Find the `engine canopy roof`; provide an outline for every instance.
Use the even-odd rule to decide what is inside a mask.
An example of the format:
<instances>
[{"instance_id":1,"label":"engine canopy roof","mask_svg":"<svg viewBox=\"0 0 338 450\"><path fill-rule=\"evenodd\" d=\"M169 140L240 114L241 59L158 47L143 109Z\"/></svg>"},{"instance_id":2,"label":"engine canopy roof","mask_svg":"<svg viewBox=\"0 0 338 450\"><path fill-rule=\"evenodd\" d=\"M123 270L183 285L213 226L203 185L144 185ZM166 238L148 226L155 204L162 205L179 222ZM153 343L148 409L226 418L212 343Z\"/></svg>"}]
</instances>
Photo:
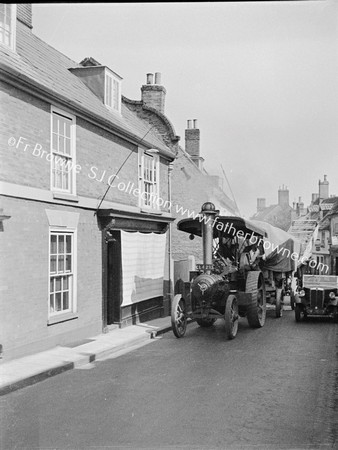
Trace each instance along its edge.
<instances>
[{"instance_id":1,"label":"engine canopy roof","mask_svg":"<svg viewBox=\"0 0 338 450\"><path fill-rule=\"evenodd\" d=\"M182 231L198 236L202 237L202 226L206 221L213 229L213 233L214 237L218 237L221 232L224 236L233 237L240 231L243 233L242 238L247 234L251 236L267 237L267 234L264 229L259 227L251 221L237 216L217 216L208 222L204 217L201 216L195 219L183 219L177 223L177 228Z\"/></svg>"}]
</instances>

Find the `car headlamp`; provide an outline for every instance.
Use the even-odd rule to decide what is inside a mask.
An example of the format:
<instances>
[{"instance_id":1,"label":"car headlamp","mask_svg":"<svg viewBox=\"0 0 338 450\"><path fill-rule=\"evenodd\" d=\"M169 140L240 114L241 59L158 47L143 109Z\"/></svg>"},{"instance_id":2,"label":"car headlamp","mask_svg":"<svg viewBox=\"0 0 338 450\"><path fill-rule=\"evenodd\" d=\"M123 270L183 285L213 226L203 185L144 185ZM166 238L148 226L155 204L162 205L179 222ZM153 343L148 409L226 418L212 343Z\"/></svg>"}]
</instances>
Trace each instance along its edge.
<instances>
[{"instance_id":1,"label":"car headlamp","mask_svg":"<svg viewBox=\"0 0 338 450\"><path fill-rule=\"evenodd\" d=\"M302 290L299 292L299 296L301 297L305 296L305 292L306 291Z\"/></svg>"},{"instance_id":2,"label":"car headlamp","mask_svg":"<svg viewBox=\"0 0 338 450\"><path fill-rule=\"evenodd\" d=\"M329 298L331 299L335 299L335 294L332 290L329 294Z\"/></svg>"}]
</instances>

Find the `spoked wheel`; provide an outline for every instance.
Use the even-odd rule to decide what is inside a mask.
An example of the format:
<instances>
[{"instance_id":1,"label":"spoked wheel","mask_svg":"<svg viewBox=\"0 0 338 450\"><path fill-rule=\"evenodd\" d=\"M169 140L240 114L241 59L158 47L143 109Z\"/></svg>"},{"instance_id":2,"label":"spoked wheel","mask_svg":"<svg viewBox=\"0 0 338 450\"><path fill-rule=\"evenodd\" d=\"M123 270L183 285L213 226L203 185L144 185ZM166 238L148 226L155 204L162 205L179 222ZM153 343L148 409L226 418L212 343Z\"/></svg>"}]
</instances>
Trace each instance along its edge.
<instances>
[{"instance_id":1,"label":"spoked wheel","mask_svg":"<svg viewBox=\"0 0 338 450\"><path fill-rule=\"evenodd\" d=\"M283 289L277 288L276 293L276 308L275 310L276 318L278 318L282 317L283 309L282 294L282 290Z\"/></svg>"},{"instance_id":2,"label":"spoked wheel","mask_svg":"<svg viewBox=\"0 0 338 450\"><path fill-rule=\"evenodd\" d=\"M247 308L247 319L250 326L254 328L259 328L264 326L266 317L266 296L264 279L263 274L259 271L251 271L247 273L246 288L246 293L251 293L252 297L252 301Z\"/></svg>"},{"instance_id":3,"label":"spoked wheel","mask_svg":"<svg viewBox=\"0 0 338 450\"><path fill-rule=\"evenodd\" d=\"M205 318L201 319L196 319L197 324L201 327L211 327L216 321L216 319L212 318Z\"/></svg>"},{"instance_id":4,"label":"spoked wheel","mask_svg":"<svg viewBox=\"0 0 338 450\"><path fill-rule=\"evenodd\" d=\"M239 318L238 309L238 305L236 297L233 295L229 295L226 302L225 312L224 316L225 322L225 328L227 337L231 340L231 339L235 338L236 335L238 330L238 322Z\"/></svg>"},{"instance_id":5,"label":"spoked wheel","mask_svg":"<svg viewBox=\"0 0 338 450\"><path fill-rule=\"evenodd\" d=\"M187 321L186 306L185 301L180 294L174 296L174 298L171 310L171 322L174 335L178 338L183 337L186 331L187 325Z\"/></svg>"}]
</instances>

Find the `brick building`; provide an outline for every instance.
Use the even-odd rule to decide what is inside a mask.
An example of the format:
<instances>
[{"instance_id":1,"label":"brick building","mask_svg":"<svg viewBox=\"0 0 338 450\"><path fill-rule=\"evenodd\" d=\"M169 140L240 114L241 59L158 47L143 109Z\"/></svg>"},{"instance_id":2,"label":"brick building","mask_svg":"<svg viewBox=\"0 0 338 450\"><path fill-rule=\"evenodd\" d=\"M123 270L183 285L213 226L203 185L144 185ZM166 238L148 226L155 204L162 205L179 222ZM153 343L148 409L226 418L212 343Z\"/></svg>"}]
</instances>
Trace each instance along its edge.
<instances>
[{"instance_id":1,"label":"brick building","mask_svg":"<svg viewBox=\"0 0 338 450\"><path fill-rule=\"evenodd\" d=\"M287 187L283 185L278 191L278 203L270 206L266 206L266 198L257 198L257 210L255 214L250 218L258 221L266 222L285 231L289 229L292 222L295 218L297 213L294 208L289 205L289 191Z\"/></svg>"},{"instance_id":2,"label":"brick building","mask_svg":"<svg viewBox=\"0 0 338 450\"><path fill-rule=\"evenodd\" d=\"M0 138L1 164L0 175L1 197L0 214L1 232L0 281L1 303L0 343L6 360L60 345L68 345L102 332L114 324L125 325L167 314L170 298L170 253L168 228L172 218L170 211L170 178L171 164L175 157L175 137L171 136L172 144L151 125L131 109L121 96L121 76L89 57L77 64L32 34L31 4L2 4L3 14L0 19L0 41L1 111Z\"/></svg>"}]
</instances>

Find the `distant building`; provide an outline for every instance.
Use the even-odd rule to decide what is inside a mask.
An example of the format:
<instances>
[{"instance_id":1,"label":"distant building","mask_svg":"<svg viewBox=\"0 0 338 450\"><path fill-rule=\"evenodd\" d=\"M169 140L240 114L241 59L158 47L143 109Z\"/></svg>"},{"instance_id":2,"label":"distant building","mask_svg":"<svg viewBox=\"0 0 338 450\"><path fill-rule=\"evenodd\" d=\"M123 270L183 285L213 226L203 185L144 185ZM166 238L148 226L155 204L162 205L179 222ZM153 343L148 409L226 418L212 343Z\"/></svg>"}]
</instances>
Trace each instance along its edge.
<instances>
[{"instance_id":1,"label":"distant building","mask_svg":"<svg viewBox=\"0 0 338 450\"><path fill-rule=\"evenodd\" d=\"M289 229L290 225L296 214L295 210L289 205L289 190L284 185L278 189L278 203L270 206L266 206L266 198L257 198L257 212L250 218L256 220L266 222L285 231Z\"/></svg>"},{"instance_id":2,"label":"distant building","mask_svg":"<svg viewBox=\"0 0 338 450\"><path fill-rule=\"evenodd\" d=\"M327 274L336 272L335 247L331 242L335 242L334 236L336 211L337 207L338 197L334 196L329 197L329 183L325 174L323 181L318 181L318 193L312 193L311 203L306 209L302 203L300 208L298 203L296 207L297 212L297 216L288 231L301 241L302 250L309 258L303 268L303 272L308 273Z\"/></svg>"}]
</instances>

